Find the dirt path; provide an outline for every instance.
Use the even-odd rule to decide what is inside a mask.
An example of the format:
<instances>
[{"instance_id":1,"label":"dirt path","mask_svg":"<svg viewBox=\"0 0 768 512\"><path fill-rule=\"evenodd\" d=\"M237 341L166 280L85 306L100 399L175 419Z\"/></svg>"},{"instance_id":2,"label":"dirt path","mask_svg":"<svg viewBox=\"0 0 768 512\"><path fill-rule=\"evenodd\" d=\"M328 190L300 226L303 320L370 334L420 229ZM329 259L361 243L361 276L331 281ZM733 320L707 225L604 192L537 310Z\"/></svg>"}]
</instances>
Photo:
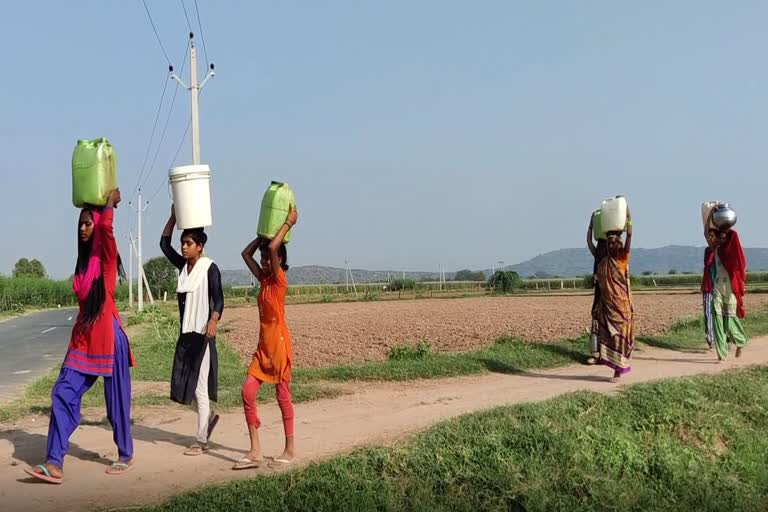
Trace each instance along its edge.
<instances>
[{"instance_id":1,"label":"dirt path","mask_svg":"<svg viewBox=\"0 0 768 512\"><path fill-rule=\"evenodd\" d=\"M25 478L23 467L40 462L45 450L47 418L25 419L13 428L0 430L0 510L68 511L115 508L125 506L155 503L180 492L209 484L253 476L256 472L235 473L229 469L249 445L242 415L236 412L223 415L215 436L214 448L209 454L196 458L184 457L181 453L190 440L196 416L190 411L157 408L138 411L134 431L137 467L124 476L105 476L106 459L116 456L110 428L99 425L82 426L74 435L66 467L67 481L61 486L31 483ZM302 455L302 463L323 458L367 444L386 443L445 419L495 406L545 399L576 390L589 390L608 393L619 389L605 380L611 373L604 367L573 366L568 368L511 375L499 374L415 383L366 385L356 394L296 406L297 445ZM768 341L768 337L754 340L739 360L732 359L719 366L707 352L685 353L643 347L635 353L633 371L624 381L628 384L670 377L719 372L728 369L768 363ZM282 449L282 427L277 407L272 404L260 408L263 418L262 440L268 455L277 455Z\"/></svg>"}]
</instances>

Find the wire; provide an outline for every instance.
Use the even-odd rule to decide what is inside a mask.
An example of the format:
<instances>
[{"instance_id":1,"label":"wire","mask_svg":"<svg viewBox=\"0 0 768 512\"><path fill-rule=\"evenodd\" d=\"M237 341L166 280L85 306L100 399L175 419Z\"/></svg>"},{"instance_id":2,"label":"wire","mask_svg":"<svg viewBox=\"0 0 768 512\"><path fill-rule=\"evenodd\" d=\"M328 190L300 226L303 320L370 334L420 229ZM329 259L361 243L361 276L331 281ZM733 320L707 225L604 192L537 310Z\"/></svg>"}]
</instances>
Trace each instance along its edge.
<instances>
[{"instance_id":1,"label":"wire","mask_svg":"<svg viewBox=\"0 0 768 512\"><path fill-rule=\"evenodd\" d=\"M142 2L150 22L155 35L163 53L168 64L171 65L171 62L166 51L158 33L151 15L145 0L142 0Z\"/></svg>"},{"instance_id":2,"label":"wire","mask_svg":"<svg viewBox=\"0 0 768 512\"><path fill-rule=\"evenodd\" d=\"M134 198L141 182L152 145L163 103L169 80L167 77L164 81L164 86L158 106L151 134L148 145L137 181L136 180L136 185L131 195L131 201Z\"/></svg>"},{"instance_id":3,"label":"wire","mask_svg":"<svg viewBox=\"0 0 768 512\"><path fill-rule=\"evenodd\" d=\"M184 0L180 0L184 13L189 30L190 34L191 33L193 32L191 24L188 15L185 5Z\"/></svg>"},{"instance_id":4,"label":"wire","mask_svg":"<svg viewBox=\"0 0 768 512\"><path fill-rule=\"evenodd\" d=\"M174 90L171 103L165 123L153 159L152 163L149 168L149 171L145 179L141 184L142 187L148 181L151 176L155 166L160 149L164 140L165 136L178 92L179 88L178 83L177 86ZM182 75L186 62L186 56L189 49L190 42L188 42L180 71Z\"/></svg>"},{"instance_id":5,"label":"wire","mask_svg":"<svg viewBox=\"0 0 768 512\"><path fill-rule=\"evenodd\" d=\"M171 163L167 168L173 168L184 144L186 140L187 135L191 126L191 117L182 136L173 159ZM162 189L163 184L167 182L164 178L158 186L148 201L151 203Z\"/></svg>"},{"instance_id":6,"label":"wire","mask_svg":"<svg viewBox=\"0 0 768 512\"><path fill-rule=\"evenodd\" d=\"M209 63L207 54L207 50L204 35L203 28L201 22L198 6L197 0L195 0L195 8L197 15L198 24L200 28L200 33L203 46L203 49L206 62L206 70L209 69Z\"/></svg>"},{"instance_id":7,"label":"wire","mask_svg":"<svg viewBox=\"0 0 768 512\"><path fill-rule=\"evenodd\" d=\"M191 126L191 118L190 118L179 145L175 154L173 160L168 168L172 168L175 164L179 154L186 140L187 133L188 133Z\"/></svg>"}]
</instances>

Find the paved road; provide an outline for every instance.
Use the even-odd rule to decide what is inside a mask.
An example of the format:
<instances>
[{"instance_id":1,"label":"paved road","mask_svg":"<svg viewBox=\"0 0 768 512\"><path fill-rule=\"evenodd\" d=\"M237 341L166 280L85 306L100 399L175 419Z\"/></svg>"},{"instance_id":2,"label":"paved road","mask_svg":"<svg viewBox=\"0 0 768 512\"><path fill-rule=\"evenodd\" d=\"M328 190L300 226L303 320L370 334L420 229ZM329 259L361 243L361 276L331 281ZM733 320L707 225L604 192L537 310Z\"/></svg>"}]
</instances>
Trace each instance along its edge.
<instances>
[{"instance_id":1,"label":"paved road","mask_svg":"<svg viewBox=\"0 0 768 512\"><path fill-rule=\"evenodd\" d=\"M18 396L23 387L61 363L66 352L71 331L77 313L76 309L67 308L27 315L0 323L0 401L7 400Z\"/></svg>"}]
</instances>

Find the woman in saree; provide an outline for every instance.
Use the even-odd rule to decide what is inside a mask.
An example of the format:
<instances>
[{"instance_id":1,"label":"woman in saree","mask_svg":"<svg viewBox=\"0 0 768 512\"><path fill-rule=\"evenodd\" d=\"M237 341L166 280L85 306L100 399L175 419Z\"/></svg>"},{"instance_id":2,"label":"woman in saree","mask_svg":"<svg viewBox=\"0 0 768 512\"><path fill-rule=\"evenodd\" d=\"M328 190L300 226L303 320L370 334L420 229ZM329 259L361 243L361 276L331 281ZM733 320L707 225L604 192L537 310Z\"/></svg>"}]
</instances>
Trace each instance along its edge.
<instances>
[{"instance_id":1,"label":"woman in saree","mask_svg":"<svg viewBox=\"0 0 768 512\"><path fill-rule=\"evenodd\" d=\"M607 237L607 255L598 263L597 276L597 284L600 290L600 298L596 305L595 316L597 331L597 338L600 351L600 361L614 370L612 382L618 382L621 376L629 372L632 352L634 347L633 312L629 271L629 267L632 233L632 224L631 215L628 209L627 216L626 239L622 242L620 232L608 232Z\"/></svg>"}]
</instances>

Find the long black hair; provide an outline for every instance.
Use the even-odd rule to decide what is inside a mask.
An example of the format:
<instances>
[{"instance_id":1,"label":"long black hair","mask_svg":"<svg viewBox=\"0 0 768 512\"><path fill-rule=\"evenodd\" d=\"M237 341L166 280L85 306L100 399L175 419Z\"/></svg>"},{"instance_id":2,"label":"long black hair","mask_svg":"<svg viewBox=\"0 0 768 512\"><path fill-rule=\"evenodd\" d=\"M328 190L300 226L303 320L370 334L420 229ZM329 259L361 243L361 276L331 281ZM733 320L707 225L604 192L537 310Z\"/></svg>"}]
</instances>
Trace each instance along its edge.
<instances>
[{"instance_id":1,"label":"long black hair","mask_svg":"<svg viewBox=\"0 0 768 512\"><path fill-rule=\"evenodd\" d=\"M285 243L282 243L278 250L278 255L281 259L281 267L285 273L289 270L288 260L287 247Z\"/></svg>"},{"instance_id":2,"label":"long black hair","mask_svg":"<svg viewBox=\"0 0 768 512\"><path fill-rule=\"evenodd\" d=\"M86 325L92 325L99 316L106 298L106 291L104 279L103 267L97 278L93 281L87 297L84 302L84 308L82 312L82 317ZM89 240L85 242L78 237L78 256L76 264L75 273L80 274L87 272L89 260L93 244L93 235ZM119 251L117 257L117 271L121 283L125 278L125 271ZM94 217L92 208L85 207L81 213L87 213L93 221Z\"/></svg>"}]
</instances>

